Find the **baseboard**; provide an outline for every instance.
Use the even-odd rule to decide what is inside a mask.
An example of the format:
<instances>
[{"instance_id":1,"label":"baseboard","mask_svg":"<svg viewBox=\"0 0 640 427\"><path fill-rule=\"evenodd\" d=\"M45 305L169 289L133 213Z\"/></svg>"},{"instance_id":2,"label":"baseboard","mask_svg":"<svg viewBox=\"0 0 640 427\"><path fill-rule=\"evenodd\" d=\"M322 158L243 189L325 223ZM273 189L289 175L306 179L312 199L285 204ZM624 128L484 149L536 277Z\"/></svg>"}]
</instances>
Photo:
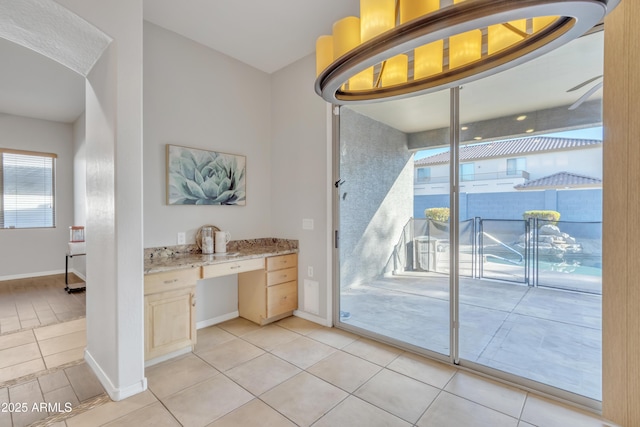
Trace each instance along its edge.
<instances>
[{"instance_id":1,"label":"baseboard","mask_svg":"<svg viewBox=\"0 0 640 427\"><path fill-rule=\"evenodd\" d=\"M333 326L332 321L318 316L313 314L298 310L295 310L293 314L296 316L324 326L331 327Z\"/></svg>"},{"instance_id":2,"label":"baseboard","mask_svg":"<svg viewBox=\"0 0 640 427\"><path fill-rule=\"evenodd\" d=\"M192 346L189 346L182 349L160 356L156 358L145 361L145 368L152 366L157 364L174 358L192 352L193 350Z\"/></svg>"},{"instance_id":3,"label":"baseboard","mask_svg":"<svg viewBox=\"0 0 640 427\"><path fill-rule=\"evenodd\" d=\"M85 282L86 282L86 276L83 274L74 269L72 269L68 272L74 274Z\"/></svg>"},{"instance_id":4,"label":"baseboard","mask_svg":"<svg viewBox=\"0 0 640 427\"><path fill-rule=\"evenodd\" d=\"M54 270L56 271L36 272L28 273L15 275L5 276L0 276L0 281L4 281L22 279L29 278L46 276L64 274L65 270Z\"/></svg>"},{"instance_id":5,"label":"baseboard","mask_svg":"<svg viewBox=\"0 0 640 427\"><path fill-rule=\"evenodd\" d=\"M208 327L229 320L239 317L239 312L235 311L224 315L209 319L197 322L196 325L196 329L200 329Z\"/></svg>"},{"instance_id":6,"label":"baseboard","mask_svg":"<svg viewBox=\"0 0 640 427\"><path fill-rule=\"evenodd\" d=\"M89 366L93 371L100 382L111 399L115 401L119 401L147 390L147 380L145 376L138 382L122 388L115 387L109 378L95 360L87 349L85 349L84 359Z\"/></svg>"}]
</instances>

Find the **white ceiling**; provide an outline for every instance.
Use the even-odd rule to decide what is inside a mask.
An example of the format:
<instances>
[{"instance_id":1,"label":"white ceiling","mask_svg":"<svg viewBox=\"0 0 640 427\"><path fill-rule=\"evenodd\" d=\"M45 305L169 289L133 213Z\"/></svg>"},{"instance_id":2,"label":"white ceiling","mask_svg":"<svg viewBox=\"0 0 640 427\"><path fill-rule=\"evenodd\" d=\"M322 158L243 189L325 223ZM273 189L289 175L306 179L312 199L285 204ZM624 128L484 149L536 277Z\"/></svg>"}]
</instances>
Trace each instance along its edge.
<instances>
[{"instance_id":1,"label":"white ceiling","mask_svg":"<svg viewBox=\"0 0 640 427\"><path fill-rule=\"evenodd\" d=\"M235 58L267 73L271 73L314 52L316 38L323 34L330 34L333 22L342 17L359 13L359 0L247 0L144 0L144 15L145 19ZM62 66L36 53L0 38L0 114L5 113L64 122L73 122L84 111L84 78Z\"/></svg>"},{"instance_id":2,"label":"white ceiling","mask_svg":"<svg viewBox=\"0 0 640 427\"><path fill-rule=\"evenodd\" d=\"M347 15L359 15L359 0L179 0L144 0L144 16L146 20L173 31L235 58L267 73L272 73L306 56L315 51L315 41L318 36L331 33L333 22Z\"/></svg>"},{"instance_id":3,"label":"white ceiling","mask_svg":"<svg viewBox=\"0 0 640 427\"><path fill-rule=\"evenodd\" d=\"M28 49L0 37L0 56L2 65L0 69L0 113L4 113L61 122L74 122L84 110L85 100L85 78L62 65Z\"/></svg>"},{"instance_id":4,"label":"white ceiling","mask_svg":"<svg viewBox=\"0 0 640 427\"><path fill-rule=\"evenodd\" d=\"M246 0L144 0L144 15L145 19L235 58L267 73L271 73L314 52L316 38L323 34L330 34L333 22L346 15L358 15L358 0ZM590 87L568 94L566 90L593 76L602 74L602 51L579 40L564 48L510 71L468 85L463 94L463 103L485 106L464 119L472 121L499 115L553 106L571 104ZM0 38L0 112L72 123L84 110L84 78L59 64ZM406 132L444 126L448 121L448 111L442 108L442 102L434 102L439 95L446 101L447 95L432 94L422 97L357 107L361 112ZM545 88L535 83L541 72L555 77L550 81L545 78ZM515 107L512 102L514 89L518 91L521 102ZM601 96L600 90L593 98Z\"/></svg>"}]
</instances>

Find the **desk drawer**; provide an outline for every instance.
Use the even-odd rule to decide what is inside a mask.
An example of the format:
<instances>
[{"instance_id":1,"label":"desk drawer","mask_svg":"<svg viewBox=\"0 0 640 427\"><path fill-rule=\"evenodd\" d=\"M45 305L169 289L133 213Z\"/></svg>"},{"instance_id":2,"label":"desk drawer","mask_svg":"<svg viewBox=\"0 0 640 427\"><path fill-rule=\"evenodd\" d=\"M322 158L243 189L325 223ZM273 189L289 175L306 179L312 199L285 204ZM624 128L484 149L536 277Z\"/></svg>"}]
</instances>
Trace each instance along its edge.
<instances>
[{"instance_id":1,"label":"desk drawer","mask_svg":"<svg viewBox=\"0 0 640 427\"><path fill-rule=\"evenodd\" d=\"M293 267L297 266L297 254L288 254L290 255L285 255L269 257L267 259L267 271L271 271L276 270Z\"/></svg>"},{"instance_id":2,"label":"desk drawer","mask_svg":"<svg viewBox=\"0 0 640 427\"><path fill-rule=\"evenodd\" d=\"M271 286L295 280L297 280L297 267L291 267L293 268L288 268L280 270L275 271L271 271L267 273L267 286Z\"/></svg>"},{"instance_id":3,"label":"desk drawer","mask_svg":"<svg viewBox=\"0 0 640 427\"><path fill-rule=\"evenodd\" d=\"M146 295L173 290L188 286L194 286L200 278L200 268L188 268L186 269L176 270L163 273L158 273L145 275L144 280L144 294Z\"/></svg>"},{"instance_id":4,"label":"desk drawer","mask_svg":"<svg viewBox=\"0 0 640 427\"><path fill-rule=\"evenodd\" d=\"M204 279L213 277L217 277L240 273L255 270L263 270L265 265L264 258L255 258L246 260L234 261L204 266L202 268L202 278Z\"/></svg>"},{"instance_id":5,"label":"desk drawer","mask_svg":"<svg viewBox=\"0 0 640 427\"><path fill-rule=\"evenodd\" d=\"M293 281L273 286L267 288L267 318L269 318L298 309L297 308L297 281Z\"/></svg>"}]
</instances>

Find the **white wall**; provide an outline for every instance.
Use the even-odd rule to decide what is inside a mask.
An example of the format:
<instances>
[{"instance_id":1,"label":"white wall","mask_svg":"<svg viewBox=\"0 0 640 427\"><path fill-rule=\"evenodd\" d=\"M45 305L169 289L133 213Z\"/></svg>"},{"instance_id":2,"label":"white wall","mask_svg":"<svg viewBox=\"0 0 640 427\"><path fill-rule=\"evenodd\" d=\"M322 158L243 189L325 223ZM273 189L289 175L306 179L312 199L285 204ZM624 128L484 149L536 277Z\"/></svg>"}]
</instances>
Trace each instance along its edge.
<instances>
[{"instance_id":1,"label":"white wall","mask_svg":"<svg viewBox=\"0 0 640 427\"><path fill-rule=\"evenodd\" d=\"M602 179L603 174L602 151L602 146L588 148L540 153L515 155L509 157L493 158L471 161L465 161L461 163L473 163L477 180L461 183L460 191L470 193L500 192L513 191L513 186L527 182L524 178L517 176L509 177L503 176L499 180L489 179L490 174L507 171L507 159L522 157L526 158L525 171L529 173L529 180L536 180L560 172L567 172ZM448 182L442 182L442 178L448 179L449 173L449 164L439 164L430 166L431 172L431 178L439 181L435 183L415 183L415 195L448 194L449 190ZM417 172L414 173L417 181Z\"/></svg>"},{"instance_id":2,"label":"white wall","mask_svg":"<svg viewBox=\"0 0 640 427\"><path fill-rule=\"evenodd\" d=\"M87 179L87 338L86 359L113 400L119 400L142 391L147 387L144 371L142 196L142 0L113 0L106 3L98 0L56 0L61 4L112 38L112 42L87 76L86 101ZM68 28L59 28L63 32L73 31Z\"/></svg>"},{"instance_id":3,"label":"white wall","mask_svg":"<svg viewBox=\"0 0 640 427\"><path fill-rule=\"evenodd\" d=\"M204 224L212 224L230 232L233 240L271 236L271 207L270 81L268 75L243 63L153 24L144 22L144 211L144 247L154 247L177 244L177 232L187 232L187 243L194 243L195 231ZM247 193L246 206L170 206L166 204L166 161L165 148L167 144L179 145L246 156L247 174Z\"/></svg>"},{"instance_id":4,"label":"white wall","mask_svg":"<svg viewBox=\"0 0 640 427\"><path fill-rule=\"evenodd\" d=\"M0 114L0 146L4 148L53 153L58 155L56 162L56 227L39 229L0 229L0 280L60 273L64 271L64 257L69 237L69 227L73 222L73 127L69 124L35 119L25 117Z\"/></svg>"},{"instance_id":5,"label":"white wall","mask_svg":"<svg viewBox=\"0 0 640 427\"><path fill-rule=\"evenodd\" d=\"M266 237L272 237L271 208L270 80L268 75L243 63L158 26L144 22L144 37L144 247L154 247L177 244L177 232L187 232L187 243L194 243L195 232L201 225L212 224L230 232L233 240ZM165 149L167 144L179 145L246 156L247 174L247 198L245 206L170 206L166 204L166 156ZM200 280L197 287L197 321L200 326L216 320L237 316L237 277Z\"/></svg>"},{"instance_id":6,"label":"white wall","mask_svg":"<svg viewBox=\"0 0 640 427\"><path fill-rule=\"evenodd\" d=\"M327 103L314 93L315 67L315 56L308 56L271 75L272 93L271 114L272 126L272 188L271 211L274 236L299 239L299 315L326 324L331 323L331 275L329 269L331 258L330 240L331 216L328 195L332 188L330 166L330 144L327 125L328 115ZM306 295L307 300L318 301L319 315L305 311L305 292L314 287L305 288L304 280L317 281L319 290L318 295ZM314 219L314 230L302 230L302 219ZM313 267L314 277L307 277L308 266Z\"/></svg>"},{"instance_id":7,"label":"white wall","mask_svg":"<svg viewBox=\"0 0 640 427\"><path fill-rule=\"evenodd\" d=\"M84 113L73 123L73 174L74 202L73 225L86 226L86 128L85 124L86 116ZM82 256L73 258L70 262L74 272L84 279L86 278L86 258Z\"/></svg>"},{"instance_id":8,"label":"white wall","mask_svg":"<svg viewBox=\"0 0 640 427\"><path fill-rule=\"evenodd\" d=\"M538 179L559 172L564 171L602 179L603 175L603 157L602 146L590 148L555 152L544 154L535 154L526 156L527 160L526 169L530 174L530 180ZM502 159L503 170L506 170L506 160Z\"/></svg>"}]
</instances>

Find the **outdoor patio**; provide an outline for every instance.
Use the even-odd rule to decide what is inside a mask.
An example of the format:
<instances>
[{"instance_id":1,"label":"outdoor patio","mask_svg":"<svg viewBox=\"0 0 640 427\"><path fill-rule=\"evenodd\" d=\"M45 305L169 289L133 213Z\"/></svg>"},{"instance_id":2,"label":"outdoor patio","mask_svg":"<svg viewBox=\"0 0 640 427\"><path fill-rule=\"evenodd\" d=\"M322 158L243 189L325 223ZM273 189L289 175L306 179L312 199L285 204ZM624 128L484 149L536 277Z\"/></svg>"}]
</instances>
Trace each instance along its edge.
<instances>
[{"instance_id":1,"label":"outdoor patio","mask_svg":"<svg viewBox=\"0 0 640 427\"><path fill-rule=\"evenodd\" d=\"M462 358L601 401L601 302L601 295L477 279L460 278L460 354ZM380 278L365 284L346 288L341 291L340 310L350 312L351 316L345 323L430 350L445 354L449 354L449 279L447 275L435 273L421 273Z\"/></svg>"}]
</instances>

